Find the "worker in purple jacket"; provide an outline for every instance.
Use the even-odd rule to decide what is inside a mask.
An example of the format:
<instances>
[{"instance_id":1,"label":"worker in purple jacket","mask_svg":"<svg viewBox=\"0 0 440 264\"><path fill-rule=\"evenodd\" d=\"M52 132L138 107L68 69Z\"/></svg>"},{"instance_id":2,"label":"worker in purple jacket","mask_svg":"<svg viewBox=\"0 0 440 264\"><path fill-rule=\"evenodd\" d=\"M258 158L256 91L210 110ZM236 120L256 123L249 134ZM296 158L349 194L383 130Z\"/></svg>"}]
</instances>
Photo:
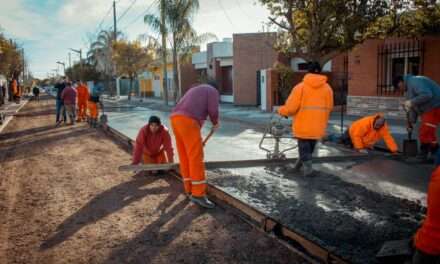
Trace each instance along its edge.
<instances>
[{"instance_id":1,"label":"worker in purple jacket","mask_svg":"<svg viewBox=\"0 0 440 264\"><path fill-rule=\"evenodd\" d=\"M76 112L76 107L77 90L72 87L72 83L71 82L67 82L66 84L66 88L62 91L61 98L62 99L67 113L70 119L70 124L73 125L75 124Z\"/></svg>"},{"instance_id":2,"label":"worker in purple jacket","mask_svg":"<svg viewBox=\"0 0 440 264\"><path fill-rule=\"evenodd\" d=\"M213 127L213 131L219 128L219 94L213 81L208 84L201 84L190 89L180 100L172 112L171 117L171 123L175 138L179 157L180 167L180 172L183 178L185 191L193 202L205 208L213 208L214 204L206 198L206 194L207 184L206 186L205 169L203 158L203 144L201 134L201 129L205 120L209 117Z\"/></svg>"}]
</instances>

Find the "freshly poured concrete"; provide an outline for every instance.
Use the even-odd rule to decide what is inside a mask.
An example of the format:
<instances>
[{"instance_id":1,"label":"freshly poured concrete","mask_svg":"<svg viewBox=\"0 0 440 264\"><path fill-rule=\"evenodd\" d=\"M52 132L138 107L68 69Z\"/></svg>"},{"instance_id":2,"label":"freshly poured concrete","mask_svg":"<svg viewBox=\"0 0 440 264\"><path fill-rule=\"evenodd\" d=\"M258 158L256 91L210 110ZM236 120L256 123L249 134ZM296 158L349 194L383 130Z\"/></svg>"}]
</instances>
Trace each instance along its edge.
<instances>
[{"instance_id":1,"label":"freshly poured concrete","mask_svg":"<svg viewBox=\"0 0 440 264\"><path fill-rule=\"evenodd\" d=\"M209 181L223 190L272 216L293 229L302 232L309 238L334 251L339 255L348 258L356 263L374 263L374 257L384 241L408 238L414 233L421 217L419 204L425 205L426 192L431 170L431 166L410 165L387 158L377 158L365 161L315 165L319 171L311 178L304 178L288 169L289 165L282 168L252 168L228 170L218 170L208 176ZM224 160L260 159L266 157L266 153L257 147L262 135L262 130L245 123L222 120L220 129L209 141L205 149L205 161ZM138 131L147 121L149 116L153 114L161 117L163 123L169 127L169 113L139 107L130 109L128 108L114 109L109 113L109 125L135 140ZM325 146L320 144L316 156L342 155L351 153L331 146ZM208 121L203 129L203 135L208 134L210 126ZM289 152L288 157L298 156L296 150ZM289 144L296 144L294 140L288 140Z\"/></svg>"}]
</instances>

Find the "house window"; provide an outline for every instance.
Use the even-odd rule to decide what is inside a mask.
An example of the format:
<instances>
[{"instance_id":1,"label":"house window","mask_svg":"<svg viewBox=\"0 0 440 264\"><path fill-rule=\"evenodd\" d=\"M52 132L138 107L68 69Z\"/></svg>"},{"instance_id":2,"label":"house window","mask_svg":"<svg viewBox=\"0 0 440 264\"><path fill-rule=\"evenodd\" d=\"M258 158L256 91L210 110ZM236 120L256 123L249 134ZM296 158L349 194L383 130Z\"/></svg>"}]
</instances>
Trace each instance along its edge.
<instances>
[{"instance_id":1,"label":"house window","mask_svg":"<svg viewBox=\"0 0 440 264\"><path fill-rule=\"evenodd\" d=\"M413 40L415 41L411 41L396 43L390 43L384 44L378 47L377 76L377 89L378 95L387 96L404 96L404 91L397 90L392 86L393 81L396 77L406 75L406 74L419 75L423 73L423 67L424 45L423 41Z\"/></svg>"}]
</instances>

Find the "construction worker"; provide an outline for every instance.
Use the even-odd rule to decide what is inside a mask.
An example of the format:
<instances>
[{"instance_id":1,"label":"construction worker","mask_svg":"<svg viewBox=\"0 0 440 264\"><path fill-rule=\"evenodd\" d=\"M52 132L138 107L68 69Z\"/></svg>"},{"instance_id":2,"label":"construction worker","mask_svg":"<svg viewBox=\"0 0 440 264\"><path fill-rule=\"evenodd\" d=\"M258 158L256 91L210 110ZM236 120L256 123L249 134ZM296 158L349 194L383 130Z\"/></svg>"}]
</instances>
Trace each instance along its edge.
<instances>
[{"instance_id":1,"label":"construction worker","mask_svg":"<svg viewBox=\"0 0 440 264\"><path fill-rule=\"evenodd\" d=\"M383 139L391 153L397 153L398 149L397 145L394 139L391 135L385 118L382 114L377 114L365 117L354 122L352 124L346 132L349 139L349 144L353 146L356 150L362 153L368 153L368 150L372 149L375 143L380 140Z\"/></svg>"},{"instance_id":2,"label":"construction worker","mask_svg":"<svg viewBox=\"0 0 440 264\"><path fill-rule=\"evenodd\" d=\"M415 124L419 115L421 115L421 124L419 132L420 148L420 157L423 159L427 159L435 153L439 147L436 136L437 127L440 122L440 85L429 78L424 76L419 76L407 75L402 77L397 77L394 81L394 86L398 89L405 89L407 99L404 104L404 108L409 114L409 118L408 122L411 124Z\"/></svg>"},{"instance_id":3,"label":"construction worker","mask_svg":"<svg viewBox=\"0 0 440 264\"><path fill-rule=\"evenodd\" d=\"M428 189L427 198L427 215L421 227L419 228L414 237L414 245L416 250L413 259L413 264L440 264L440 151L437 151L435 158L436 167L433 173L432 173Z\"/></svg>"},{"instance_id":4,"label":"construction worker","mask_svg":"<svg viewBox=\"0 0 440 264\"><path fill-rule=\"evenodd\" d=\"M190 89L180 100L172 112L171 117L171 123L176 141L180 164L180 172L183 178L185 192L194 203L206 208L212 208L215 206L206 196L207 185L206 184L205 167L203 159L203 144L201 134L201 129L208 115L213 126L211 131L215 131L219 126L219 95L215 82L210 82L207 84L201 84Z\"/></svg>"},{"instance_id":5,"label":"construction worker","mask_svg":"<svg viewBox=\"0 0 440 264\"><path fill-rule=\"evenodd\" d=\"M78 113L78 117L77 121L80 122L86 120L87 104L90 95L89 92L88 88L85 83L84 83L80 81L78 83L78 87L76 88L77 92L77 101Z\"/></svg>"},{"instance_id":6,"label":"construction worker","mask_svg":"<svg viewBox=\"0 0 440 264\"><path fill-rule=\"evenodd\" d=\"M89 100L87 104L89 112L89 116L90 126L93 127L97 127L99 113L99 109L98 106L99 104L102 108L102 104L100 101L100 96L97 94L92 94L91 96L90 94Z\"/></svg>"},{"instance_id":7,"label":"construction worker","mask_svg":"<svg viewBox=\"0 0 440 264\"><path fill-rule=\"evenodd\" d=\"M160 118L156 116L151 116L149 119L148 124L141 128L136 139L136 141L133 152L133 159L132 164L135 165L139 164L143 155L143 164L153 164L174 163L174 157L172 143L170 134L168 130L165 126L161 124Z\"/></svg>"},{"instance_id":8,"label":"construction worker","mask_svg":"<svg viewBox=\"0 0 440 264\"><path fill-rule=\"evenodd\" d=\"M76 106L77 92L72 86L72 82L66 82L66 87L63 91L61 95L61 98L63 101L64 106L69 117L71 122L69 123L72 125L76 124L75 123L76 108L74 107Z\"/></svg>"},{"instance_id":9,"label":"construction worker","mask_svg":"<svg viewBox=\"0 0 440 264\"><path fill-rule=\"evenodd\" d=\"M66 123L67 119L66 113L63 101L61 98L61 95L66 86L66 81L68 81L64 79L62 80L56 84L54 88L57 90L56 99L56 125L58 126L62 122L61 119L61 114L62 116L64 123Z\"/></svg>"},{"instance_id":10,"label":"construction worker","mask_svg":"<svg viewBox=\"0 0 440 264\"><path fill-rule=\"evenodd\" d=\"M324 137L330 113L333 107L333 90L327 82L327 77L321 74L321 68L319 62L310 62L308 65L309 73L305 75L303 81L293 88L285 104L278 109L279 114L286 117L293 116L294 118L292 125L293 134L298 141L299 157L294 166L294 170L299 171L303 166L303 175L307 176L311 174L313 170L312 165L312 157L317 141Z\"/></svg>"}]
</instances>

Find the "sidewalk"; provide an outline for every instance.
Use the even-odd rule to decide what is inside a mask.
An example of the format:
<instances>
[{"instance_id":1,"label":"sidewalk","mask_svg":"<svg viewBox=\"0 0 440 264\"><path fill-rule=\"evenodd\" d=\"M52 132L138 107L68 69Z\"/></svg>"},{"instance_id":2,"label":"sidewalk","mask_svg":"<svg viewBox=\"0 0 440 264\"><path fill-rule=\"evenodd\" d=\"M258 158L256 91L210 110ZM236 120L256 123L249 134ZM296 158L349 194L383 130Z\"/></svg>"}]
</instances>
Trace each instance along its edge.
<instances>
[{"instance_id":1,"label":"sidewalk","mask_svg":"<svg viewBox=\"0 0 440 264\"><path fill-rule=\"evenodd\" d=\"M261 111L258 107L248 106L235 106L231 104L221 104L220 109L220 115L221 119L226 119L240 121L262 129L266 127L270 119L275 114ZM164 105L163 99L153 98L140 98L132 97L132 101L128 101L127 97L121 97L120 99L116 100L107 99L106 102L119 105L129 105L139 107L147 107L153 109L167 112L171 111L174 104L171 101L169 106ZM388 125L393 136L401 151L402 150L403 140L407 139L406 121L402 120L388 120ZM328 128L328 133L334 133L338 134L341 133L341 117L339 112L333 112L330 118ZM344 114L343 119L343 124L344 130L360 117ZM418 124L413 132L413 138L418 139ZM383 141L379 141L377 146L382 148L386 147ZM291 119L282 120L287 125L291 125Z\"/></svg>"},{"instance_id":2,"label":"sidewalk","mask_svg":"<svg viewBox=\"0 0 440 264\"><path fill-rule=\"evenodd\" d=\"M29 100L28 98L23 98L18 104L14 102L12 102L5 100L5 104L1 106L0 107L0 132L4 131L3 130L12 119L14 114L18 112Z\"/></svg>"}]
</instances>

